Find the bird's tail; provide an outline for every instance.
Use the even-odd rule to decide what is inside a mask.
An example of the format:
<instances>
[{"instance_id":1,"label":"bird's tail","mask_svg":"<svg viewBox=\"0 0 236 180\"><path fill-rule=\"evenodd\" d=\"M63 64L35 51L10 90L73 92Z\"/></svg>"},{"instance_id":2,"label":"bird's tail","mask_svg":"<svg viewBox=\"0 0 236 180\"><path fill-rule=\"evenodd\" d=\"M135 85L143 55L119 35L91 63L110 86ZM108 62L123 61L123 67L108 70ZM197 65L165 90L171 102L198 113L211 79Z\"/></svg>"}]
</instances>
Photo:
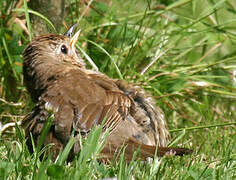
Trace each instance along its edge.
<instances>
[{"instance_id":1,"label":"bird's tail","mask_svg":"<svg viewBox=\"0 0 236 180\"><path fill-rule=\"evenodd\" d=\"M133 157L134 152L138 151L138 157L143 160L145 160L148 158L152 158L155 156L161 157L166 156L170 156L172 155L177 156L181 156L191 154L193 151L191 149L176 147L162 147L152 146L140 143L133 138L130 138L129 140L125 142L125 156L127 161L131 161ZM115 147L109 146L109 148L107 148L105 147L102 153L102 154L106 156L107 159L112 159L112 157L108 155L115 154L116 149L115 151Z\"/></svg>"},{"instance_id":2,"label":"bird's tail","mask_svg":"<svg viewBox=\"0 0 236 180\"><path fill-rule=\"evenodd\" d=\"M153 157L156 155L159 157L167 156L170 155L181 156L185 155L190 154L194 151L191 150L186 148L174 147L161 147L153 146L142 144L138 142L134 139L129 139L128 143L128 147L126 147L126 153L132 153L132 155L134 151L139 150L140 152L141 159L145 159L149 157Z\"/></svg>"}]
</instances>

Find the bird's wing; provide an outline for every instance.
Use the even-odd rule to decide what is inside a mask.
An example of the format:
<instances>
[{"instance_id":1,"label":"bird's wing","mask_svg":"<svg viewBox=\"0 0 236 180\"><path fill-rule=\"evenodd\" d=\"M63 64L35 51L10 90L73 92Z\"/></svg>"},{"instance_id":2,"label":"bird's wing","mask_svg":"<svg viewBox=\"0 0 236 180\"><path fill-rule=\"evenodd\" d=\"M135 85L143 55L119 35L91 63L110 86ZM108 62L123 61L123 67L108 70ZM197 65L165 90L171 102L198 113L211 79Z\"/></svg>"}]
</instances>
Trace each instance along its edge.
<instances>
[{"instance_id":1,"label":"bird's wing","mask_svg":"<svg viewBox=\"0 0 236 180\"><path fill-rule=\"evenodd\" d=\"M141 127L142 132L136 133L135 136L137 140L142 142L143 143L148 145L167 146L169 141L170 137L165 119L163 111L157 106L155 105L155 101L151 95L143 89L136 85L131 83L127 83L127 82L121 80L117 80L116 83L120 90L121 90L126 94L128 94L131 99L132 99L134 104L131 108L130 113L133 118L137 124Z\"/></svg>"},{"instance_id":2,"label":"bird's wing","mask_svg":"<svg viewBox=\"0 0 236 180\"><path fill-rule=\"evenodd\" d=\"M89 75L84 72L77 69L73 69L68 71L67 71L58 78L52 83L50 85L40 97L39 105L35 108L31 114L26 117L24 122L28 122L31 121L31 123L24 123L24 127L29 128L31 132L39 132L42 127L40 122L46 121L47 117L46 113L49 108L54 114L54 119L53 124L55 135L64 143L68 142L72 129L83 132L88 132L94 124L100 124L103 120L105 118L104 126L114 130L117 125L128 113L132 102L128 96L122 93L113 81L105 77L102 78L96 75ZM46 114L43 117L42 114Z\"/></svg>"}]
</instances>

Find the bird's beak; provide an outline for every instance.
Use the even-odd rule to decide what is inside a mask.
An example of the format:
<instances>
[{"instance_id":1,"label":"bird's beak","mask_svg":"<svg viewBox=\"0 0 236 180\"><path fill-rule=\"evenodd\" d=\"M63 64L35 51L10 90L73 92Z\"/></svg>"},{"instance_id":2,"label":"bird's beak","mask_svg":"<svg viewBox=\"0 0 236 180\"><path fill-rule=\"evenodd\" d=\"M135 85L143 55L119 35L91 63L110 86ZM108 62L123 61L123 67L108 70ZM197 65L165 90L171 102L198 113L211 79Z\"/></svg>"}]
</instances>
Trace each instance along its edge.
<instances>
[{"instance_id":1,"label":"bird's beak","mask_svg":"<svg viewBox=\"0 0 236 180\"><path fill-rule=\"evenodd\" d=\"M75 45L81 33L81 32L80 28L70 40L70 46L73 51L75 51Z\"/></svg>"},{"instance_id":2,"label":"bird's beak","mask_svg":"<svg viewBox=\"0 0 236 180\"><path fill-rule=\"evenodd\" d=\"M77 23L73 24L64 34L66 36L70 38L71 38L75 29L78 25Z\"/></svg>"}]
</instances>

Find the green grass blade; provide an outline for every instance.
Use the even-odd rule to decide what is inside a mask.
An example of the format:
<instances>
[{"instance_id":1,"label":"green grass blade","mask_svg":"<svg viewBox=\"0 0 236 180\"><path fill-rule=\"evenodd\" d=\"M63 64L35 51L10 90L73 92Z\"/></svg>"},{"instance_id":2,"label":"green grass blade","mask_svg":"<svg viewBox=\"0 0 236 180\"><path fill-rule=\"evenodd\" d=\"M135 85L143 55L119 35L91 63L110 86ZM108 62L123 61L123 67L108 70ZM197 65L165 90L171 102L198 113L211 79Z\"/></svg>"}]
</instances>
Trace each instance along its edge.
<instances>
[{"instance_id":1,"label":"green grass blade","mask_svg":"<svg viewBox=\"0 0 236 180\"><path fill-rule=\"evenodd\" d=\"M111 61L114 65L118 75L119 75L120 79L123 79L123 77L118 67L115 62L115 61L109 53L102 47L96 43L92 41L88 40L87 41L93 44L103 51L111 60Z\"/></svg>"}]
</instances>

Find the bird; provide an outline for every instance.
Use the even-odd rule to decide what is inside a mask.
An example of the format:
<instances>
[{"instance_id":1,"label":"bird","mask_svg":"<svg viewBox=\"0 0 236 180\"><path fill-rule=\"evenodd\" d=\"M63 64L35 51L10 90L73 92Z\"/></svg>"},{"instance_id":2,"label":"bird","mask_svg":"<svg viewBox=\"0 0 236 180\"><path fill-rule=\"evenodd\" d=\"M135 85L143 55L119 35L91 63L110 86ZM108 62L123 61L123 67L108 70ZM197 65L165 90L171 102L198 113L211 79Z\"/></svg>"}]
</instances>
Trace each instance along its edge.
<instances>
[{"instance_id":1,"label":"bird","mask_svg":"<svg viewBox=\"0 0 236 180\"><path fill-rule=\"evenodd\" d=\"M53 144L53 150L55 157L64 149L70 138L73 132L80 133L83 138L87 137L93 127L98 125L102 125L104 131L108 129L109 133L104 146L101 152L101 157L107 160L111 160L118 151L125 145L125 156L127 160L131 160L134 152L138 149L140 158L145 160L156 155L160 157L170 153L181 156L187 154L191 154L192 150L180 147L167 147L170 140L170 136L165 119L163 111L155 104L155 99L141 87L132 83L119 79L113 79L98 71L87 69L85 61L75 47L81 33L81 29L74 33L77 24L70 27L63 35L57 34L47 34L36 37L28 44L23 53L23 71L24 83L35 105L32 111L23 119L22 126L28 139L27 143L32 152L32 144L30 138L30 133L37 145L44 125L51 114L53 114L53 120L49 132L45 138L44 145ZM74 158L81 150L79 143L81 143L78 139L70 153L70 157Z\"/></svg>"}]
</instances>

